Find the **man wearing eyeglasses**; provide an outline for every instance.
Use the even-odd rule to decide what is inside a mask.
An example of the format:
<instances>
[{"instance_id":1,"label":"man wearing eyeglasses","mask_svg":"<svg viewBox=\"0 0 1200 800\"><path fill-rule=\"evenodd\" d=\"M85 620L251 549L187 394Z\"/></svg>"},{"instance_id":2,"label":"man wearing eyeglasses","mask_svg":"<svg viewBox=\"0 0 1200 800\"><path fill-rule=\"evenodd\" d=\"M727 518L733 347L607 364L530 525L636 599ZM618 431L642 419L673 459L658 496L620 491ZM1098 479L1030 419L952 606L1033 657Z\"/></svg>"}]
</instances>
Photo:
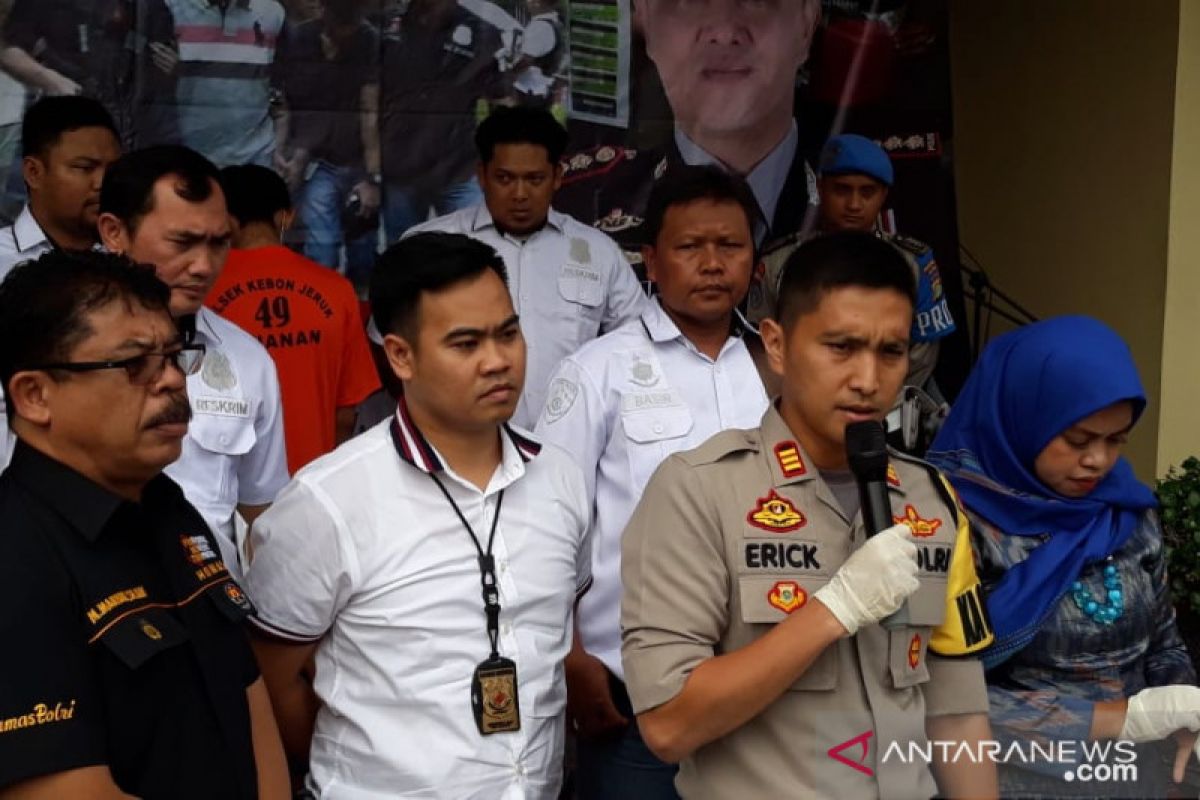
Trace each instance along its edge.
<instances>
[{"instance_id":1,"label":"man wearing eyeglasses","mask_svg":"<svg viewBox=\"0 0 1200 800\"><path fill-rule=\"evenodd\" d=\"M201 368L204 347L184 344L169 312L170 290L148 269L106 253L53 251L15 269L0 286L0 371L18 441L8 470L0 478L0 638L6 650L0 668L0 798L287 798L285 759L267 695L240 623L253 608L222 563L211 530L162 469L179 457L191 416L184 379Z\"/></svg>"},{"instance_id":2,"label":"man wearing eyeglasses","mask_svg":"<svg viewBox=\"0 0 1200 800\"><path fill-rule=\"evenodd\" d=\"M154 266L158 277L171 288L170 310L190 341L206 345L207 353L201 370L188 378L188 394L194 418L184 440L181 458L166 470L215 531L225 561L235 575L241 575L235 537L235 513L250 523L267 508L288 480L279 384L273 360L257 339L201 305L223 268L230 249L232 230L216 167L199 153L181 146L158 146L128 153L109 166L101 190L98 224L102 244L109 250ZM271 278L256 286L269 310L277 294Z\"/></svg>"}]
</instances>

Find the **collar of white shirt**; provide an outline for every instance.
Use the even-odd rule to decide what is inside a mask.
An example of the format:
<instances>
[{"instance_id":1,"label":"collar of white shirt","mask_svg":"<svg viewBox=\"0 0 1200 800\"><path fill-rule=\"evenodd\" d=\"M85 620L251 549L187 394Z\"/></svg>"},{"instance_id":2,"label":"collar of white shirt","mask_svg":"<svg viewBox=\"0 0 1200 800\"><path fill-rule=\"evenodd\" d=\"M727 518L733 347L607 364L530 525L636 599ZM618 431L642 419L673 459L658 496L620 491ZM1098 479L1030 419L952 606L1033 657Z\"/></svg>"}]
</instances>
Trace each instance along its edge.
<instances>
[{"instance_id":1,"label":"collar of white shirt","mask_svg":"<svg viewBox=\"0 0 1200 800\"><path fill-rule=\"evenodd\" d=\"M752 192L767 225L773 224L776 210L798 149L799 140L797 125L793 119L791 127L783 140L778 144L744 176ZM676 144L684 163L696 166L714 164L728 171L728 167L689 138L678 126L675 131Z\"/></svg>"},{"instance_id":2,"label":"collar of white shirt","mask_svg":"<svg viewBox=\"0 0 1200 800\"><path fill-rule=\"evenodd\" d=\"M656 295L647 302L641 315L641 320L643 328L650 340L655 343L660 343L685 338L675 323L661 306L660 298ZM756 330L735 307L731 321L730 337L741 338L747 333L756 334Z\"/></svg>"},{"instance_id":3,"label":"collar of white shirt","mask_svg":"<svg viewBox=\"0 0 1200 800\"><path fill-rule=\"evenodd\" d=\"M400 458L412 466L428 474L446 472L453 474L436 450L428 441L412 420L403 395L399 401L390 428L393 443ZM524 474L524 464L529 462L541 452L541 444L504 424L502 440L502 460L498 474L504 484L511 483ZM490 486L488 492L500 488L504 486Z\"/></svg>"},{"instance_id":4,"label":"collar of white shirt","mask_svg":"<svg viewBox=\"0 0 1200 800\"><path fill-rule=\"evenodd\" d=\"M24 253L39 246L50 243L49 239L32 214L30 206L27 204L14 222L12 227L14 243L19 253Z\"/></svg>"},{"instance_id":5,"label":"collar of white shirt","mask_svg":"<svg viewBox=\"0 0 1200 800\"><path fill-rule=\"evenodd\" d=\"M195 321L196 333L216 345L222 344L222 340L213 324L212 318L217 317L216 313L206 307L202 307L195 315Z\"/></svg>"},{"instance_id":6,"label":"collar of white shirt","mask_svg":"<svg viewBox=\"0 0 1200 800\"><path fill-rule=\"evenodd\" d=\"M485 203L480 203L476 206L471 225L472 232L476 232L482 229L489 228L496 229L493 218ZM563 233L567 216L551 208L548 213L546 225L553 228L559 233Z\"/></svg>"}]
</instances>

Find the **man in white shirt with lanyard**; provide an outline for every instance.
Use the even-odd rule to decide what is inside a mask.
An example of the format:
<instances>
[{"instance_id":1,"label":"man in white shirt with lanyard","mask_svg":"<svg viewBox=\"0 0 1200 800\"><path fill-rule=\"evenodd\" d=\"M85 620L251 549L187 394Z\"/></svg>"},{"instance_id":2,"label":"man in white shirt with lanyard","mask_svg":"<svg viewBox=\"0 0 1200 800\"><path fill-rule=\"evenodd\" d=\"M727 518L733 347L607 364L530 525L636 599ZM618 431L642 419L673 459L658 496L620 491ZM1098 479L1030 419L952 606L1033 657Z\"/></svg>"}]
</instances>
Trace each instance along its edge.
<instances>
[{"instance_id":1,"label":"man in white shirt with lanyard","mask_svg":"<svg viewBox=\"0 0 1200 800\"><path fill-rule=\"evenodd\" d=\"M158 277L171 287L171 313L190 342L206 345L206 360L198 373L188 377L187 388L193 415L180 459L165 469L213 529L222 551L222 560L235 576L240 576L239 553L235 541L235 513L250 523L266 509L288 480L279 385L273 360L259 341L201 304L223 267L229 252L232 231L216 167L199 153L182 146L167 145L136 150L118 159L106 172L100 198L99 232L106 249L154 266Z\"/></svg>"},{"instance_id":2,"label":"man in white shirt with lanyard","mask_svg":"<svg viewBox=\"0 0 1200 800\"><path fill-rule=\"evenodd\" d=\"M252 529L246 587L257 608L255 646L289 756L310 767L306 786L318 798L444 797L459 800L555 800L561 783L566 691L562 664L571 644L572 606L591 580L584 477L567 453L552 445L543 447L507 425L520 397L525 368L525 344L505 281L504 262L492 248L460 234L428 233L406 238L379 257L369 292L389 364L405 389L393 416L302 469Z\"/></svg>"},{"instance_id":3,"label":"man in white shirt with lanyard","mask_svg":"<svg viewBox=\"0 0 1200 800\"><path fill-rule=\"evenodd\" d=\"M656 185L649 201L646 222L649 245L642 250L648 276L659 290L638 319L588 344L562 363L550 384L548 401L537 426L538 436L567 447L584 471L592 513L594 587L579 605L579 631L567 664L569 706L578 729L577 792L580 800L676 798L673 779L677 767L660 762L643 744L624 689L620 648L621 534L647 483L660 462L673 452L694 448L723 429L755 427L769 403L746 340L757 335L738 314L737 306L746 296L755 265L753 197L742 181L714 167L680 167Z\"/></svg>"},{"instance_id":4,"label":"man in white shirt with lanyard","mask_svg":"<svg viewBox=\"0 0 1200 800\"><path fill-rule=\"evenodd\" d=\"M11 226L0 229L0 280L18 263L34 259L57 246L74 249L88 249L95 245L98 194L105 168L120 155L120 143L111 116L97 100L78 96L60 97L45 97L29 107L21 124L22 170L30 200ZM0 470L7 465L15 439L8 427L5 402L0 391Z\"/></svg>"},{"instance_id":5,"label":"man in white shirt with lanyard","mask_svg":"<svg viewBox=\"0 0 1200 800\"><path fill-rule=\"evenodd\" d=\"M614 240L597 230L551 208L551 201L561 182L560 160L567 141L567 132L546 109L498 107L476 130L476 143L480 159L478 175L485 202L423 223L406 232L441 231L465 234L494 247L505 260L514 307L521 316L528 353L528 374L522 397L512 421L531 430L545 402L549 377L562 359L592 339L638 317L646 298L634 273Z\"/></svg>"}]
</instances>

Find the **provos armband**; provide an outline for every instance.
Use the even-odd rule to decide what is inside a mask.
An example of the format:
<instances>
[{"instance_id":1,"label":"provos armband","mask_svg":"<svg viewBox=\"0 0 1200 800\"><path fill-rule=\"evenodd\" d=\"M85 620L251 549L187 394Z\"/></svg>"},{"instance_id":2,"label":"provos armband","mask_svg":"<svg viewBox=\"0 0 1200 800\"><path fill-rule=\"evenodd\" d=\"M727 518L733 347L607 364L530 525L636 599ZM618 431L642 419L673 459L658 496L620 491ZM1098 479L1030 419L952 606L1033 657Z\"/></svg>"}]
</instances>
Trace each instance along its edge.
<instances>
[{"instance_id":1,"label":"provos armband","mask_svg":"<svg viewBox=\"0 0 1200 800\"><path fill-rule=\"evenodd\" d=\"M932 634L929 646L935 653L944 656L965 656L978 653L992 644L994 637L987 611L984 594L975 569L969 522L953 491L939 473L937 486L954 512L957 525L956 541L950 566L947 585L947 606L945 620Z\"/></svg>"}]
</instances>

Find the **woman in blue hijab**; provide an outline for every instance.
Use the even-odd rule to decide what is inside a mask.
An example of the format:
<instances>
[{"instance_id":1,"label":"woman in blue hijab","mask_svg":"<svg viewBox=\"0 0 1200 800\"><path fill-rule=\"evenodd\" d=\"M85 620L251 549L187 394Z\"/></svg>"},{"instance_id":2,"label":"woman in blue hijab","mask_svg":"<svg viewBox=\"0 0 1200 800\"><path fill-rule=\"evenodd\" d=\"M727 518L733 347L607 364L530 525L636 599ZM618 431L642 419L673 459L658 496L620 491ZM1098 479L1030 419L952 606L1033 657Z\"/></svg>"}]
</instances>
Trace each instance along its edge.
<instances>
[{"instance_id":1,"label":"woman in blue hijab","mask_svg":"<svg viewBox=\"0 0 1200 800\"><path fill-rule=\"evenodd\" d=\"M1003 743L1118 741L1154 742L1176 736L1174 741L1138 749L1140 772L1136 782L1072 783L1078 764L1010 759L999 767L1004 796L1163 796L1169 772L1179 781L1200 727L1200 690L1187 652L1177 632L1167 585L1162 539L1153 492L1138 480L1120 451L1147 402L1129 349L1116 333L1095 319L1068 315L1030 325L992 340L972 372L927 457L947 474L973 521L974 543L996 641L985 654L993 731ZM1133 747L1109 749L1105 761L1111 766L1133 759ZM1175 756L1175 769L1159 768L1162 756ZM1077 743L1072 750L1082 764L1085 750Z\"/></svg>"}]
</instances>

